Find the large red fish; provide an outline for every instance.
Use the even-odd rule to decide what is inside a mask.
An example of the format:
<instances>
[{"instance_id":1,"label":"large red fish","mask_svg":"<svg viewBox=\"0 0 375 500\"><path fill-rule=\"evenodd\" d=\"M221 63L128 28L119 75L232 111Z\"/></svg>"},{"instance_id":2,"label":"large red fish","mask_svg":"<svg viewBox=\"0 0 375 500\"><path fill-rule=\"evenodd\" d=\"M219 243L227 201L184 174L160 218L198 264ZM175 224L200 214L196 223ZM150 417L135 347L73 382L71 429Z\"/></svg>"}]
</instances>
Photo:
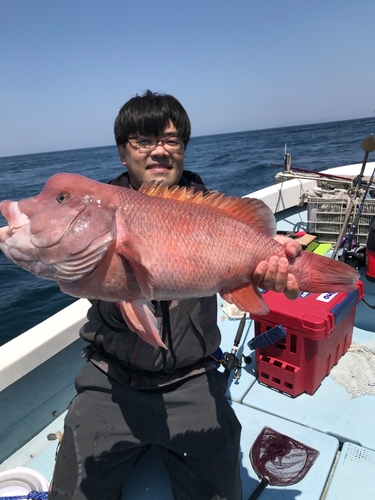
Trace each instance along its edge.
<instances>
[{"instance_id":1,"label":"large red fish","mask_svg":"<svg viewBox=\"0 0 375 500\"><path fill-rule=\"evenodd\" d=\"M263 314L269 312L258 290L251 282L251 277L258 263L275 255L286 256L282 245L275 240L276 227L273 212L259 199L227 197L216 192L205 194L184 188L168 188L159 183L145 183L138 191L97 182L75 174L60 173L50 178L41 193L33 198L0 202L0 210L10 226L0 228L0 248L7 257L21 267L40 277L57 281L62 291L74 296L120 302L125 319L130 327L151 345L166 347L160 338L157 321L146 302L152 300L167 300L209 296L219 292L223 298L245 311ZM359 274L346 264L304 251L297 258L289 260L289 271L295 275L301 290L313 292L336 292L354 289Z\"/></svg>"}]
</instances>

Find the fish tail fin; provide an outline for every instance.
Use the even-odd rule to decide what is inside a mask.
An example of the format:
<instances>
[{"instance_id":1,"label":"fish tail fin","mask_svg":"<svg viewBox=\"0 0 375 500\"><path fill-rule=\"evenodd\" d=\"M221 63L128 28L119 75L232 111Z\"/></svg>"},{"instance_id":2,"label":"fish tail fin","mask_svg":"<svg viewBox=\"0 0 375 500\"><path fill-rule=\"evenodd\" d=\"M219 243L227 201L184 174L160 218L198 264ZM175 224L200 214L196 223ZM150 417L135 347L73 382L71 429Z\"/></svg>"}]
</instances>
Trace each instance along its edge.
<instances>
[{"instance_id":1,"label":"fish tail fin","mask_svg":"<svg viewBox=\"0 0 375 500\"><path fill-rule=\"evenodd\" d=\"M134 300L129 302L125 301L120 302L120 308L124 319L129 328L133 331L143 340L147 343L156 348L161 347L167 350L169 349L167 347L161 339L158 328L158 324L156 318L147 305L146 300Z\"/></svg>"},{"instance_id":2,"label":"fish tail fin","mask_svg":"<svg viewBox=\"0 0 375 500\"><path fill-rule=\"evenodd\" d=\"M229 303L234 303L240 310L256 314L263 315L267 314L270 311L264 300L261 293L259 291L253 284L249 284L243 287L230 291L220 292L221 297Z\"/></svg>"},{"instance_id":3,"label":"fish tail fin","mask_svg":"<svg viewBox=\"0 0 375 500\"><path fill-rule=\"evenodd\" d=\"M355 283L359 280L359 273L352 267L340 261L334 260L328 257L304 251L300 255L300 260L298 263L298 268L293 269L294 266L290 266L289 272L295 274L300 290L314 293L333 292L344 292L356 289Z\"/></svg>"}]
</instances>

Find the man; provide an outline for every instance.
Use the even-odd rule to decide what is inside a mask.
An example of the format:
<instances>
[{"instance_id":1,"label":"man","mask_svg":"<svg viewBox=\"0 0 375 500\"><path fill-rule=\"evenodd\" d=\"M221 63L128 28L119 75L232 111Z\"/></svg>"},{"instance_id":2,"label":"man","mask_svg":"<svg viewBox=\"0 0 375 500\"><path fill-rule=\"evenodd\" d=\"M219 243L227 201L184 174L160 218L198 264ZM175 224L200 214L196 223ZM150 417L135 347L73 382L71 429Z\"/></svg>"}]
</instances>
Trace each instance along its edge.
<instances>
[{"instance_id":1,"label":"man","mask_svg":"<svg viewBox=\"0 0 375 500\"><path fill-rule=\"evenodd\" d=\"M159 320L161 337L168 349L155 349L140 339L126 324L117 305L95 300L88 313L88 321L81 330L80 336L90 343L84 352L89 361L76 378L77 397L71 403L65 422L64 435L58 454L50 498L82 500L116 500L120 498L123 480L152 444L157 444L170 477L173 494L177 500L238 500L242 498L239 458L240 425L226 398L227 380L218 369L216 361L221 337L217 324L217 302L214 296L180 301L152 301L149 306ZM184 170L184 152L190 138L190 121L182 105L173 96L156 94L148 91L143 95L132 98L122 107L115 122L115 136L120 158L127 170L111 183L137 190L144 181L160 180L169 185L192 186L197 190L207 191L199 175ZM260 262L252 278L254 283L263 287L284 292L290 298L297 298L298 288L295 278L287 273L287 260L272 257L269 262ZM290 239L285 246L288 256L294 257L302 248Z\"/></svg>"}]
</instances>

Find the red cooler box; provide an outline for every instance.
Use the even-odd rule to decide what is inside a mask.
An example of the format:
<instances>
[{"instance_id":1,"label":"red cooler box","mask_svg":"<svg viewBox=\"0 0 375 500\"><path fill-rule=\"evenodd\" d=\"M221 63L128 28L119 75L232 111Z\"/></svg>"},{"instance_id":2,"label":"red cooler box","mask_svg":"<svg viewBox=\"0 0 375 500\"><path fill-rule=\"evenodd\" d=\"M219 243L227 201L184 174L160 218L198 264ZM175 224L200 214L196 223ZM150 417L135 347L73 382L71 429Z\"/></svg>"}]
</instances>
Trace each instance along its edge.
<instances>
[{"instance_id":1,"label":"red cooler box","mask_svg":"<svg viewBox=\"0 0 375 500\"><path fill-rule=\"evenodd\" d=\"M264 299L271 311L266 315L262 316L251 314L255 327L255 336L259 335L273 327L280 324L284 326L287 332L286 338L268 347L256 349L256 366L259 382L292 396L296 396L305 392L310 395L314 393L324 378L347 350L351 344L357 303L364 297L364 284L359 280L356 290L349 292L319 294L315 293L301 293L299 297L293 301L288 300L284 294L269 291L264 293Z\"/></svg>"}]
</instances>

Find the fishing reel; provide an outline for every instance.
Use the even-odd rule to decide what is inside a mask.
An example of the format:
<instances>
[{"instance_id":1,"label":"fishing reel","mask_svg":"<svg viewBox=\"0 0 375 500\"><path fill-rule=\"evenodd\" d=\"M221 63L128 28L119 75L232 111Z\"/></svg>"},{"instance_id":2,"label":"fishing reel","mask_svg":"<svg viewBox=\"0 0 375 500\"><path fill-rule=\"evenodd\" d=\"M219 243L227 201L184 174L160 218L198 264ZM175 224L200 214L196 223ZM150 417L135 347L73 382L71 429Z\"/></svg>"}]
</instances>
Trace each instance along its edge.
<instances>
[{"instance_id":1,"label":"fishing reel","mask_svg":"<svg viewBox=\"0 0 375 500\"><path fill-rule=\"evenodd\" d=\"M362 246L348 252L347 251L344 262L357 270L358 270L363 266L365 266L366 262L366 247Z\"/></svg>"},{"instance_id":2,"label":"fishing reel","mask_svg":"<svg viewBox=\"0 0 375 500\"><path fill-rule=\"evenodd\" d=\"M337 259L347 264L357 270L366 265L366 245L359 245L357 241L349 241L349 237L344 237L341 244L342 250Z\"/></svg>"}]
</instances>

